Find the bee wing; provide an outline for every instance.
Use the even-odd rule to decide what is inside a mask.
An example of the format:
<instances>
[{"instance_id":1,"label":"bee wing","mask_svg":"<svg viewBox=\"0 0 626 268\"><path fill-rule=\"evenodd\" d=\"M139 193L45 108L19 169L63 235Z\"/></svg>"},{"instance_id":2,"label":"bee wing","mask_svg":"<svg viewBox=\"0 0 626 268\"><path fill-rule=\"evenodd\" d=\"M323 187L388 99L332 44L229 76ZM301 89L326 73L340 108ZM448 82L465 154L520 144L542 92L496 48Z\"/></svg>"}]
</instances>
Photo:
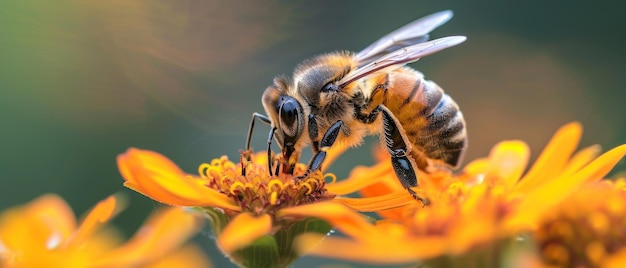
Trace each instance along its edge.
<instances>
[{"instance_id":1,"label":"bee wing","mask_svg":"<svg viewBox=\"0 0 626 268\"><path fill-rule=\"evenodd\" d=\"M358 79L385 68L393 66L401 66L418 60L422 57L435 53L449 47L457 45L463 42L467 39L465 36L451 36L413 45L399 49L381 57L374 61L357 69L343 77L338 83L341 88Z\"/></svg>"},{"instance_id":2,"label":"bee wing","mask_svg":"<svg viewBox=\"0 0 626 268\"><path fill-rule=\"evenodd\" d=\"M424 42L428 40L428 33L451 19L453 15L452 11L447 10L432 14L414 21L397 29L376 41L361 51L355 56L358 61L360 66L368 63L383 55L404 47Z\"/></svg>"}]
</instances>

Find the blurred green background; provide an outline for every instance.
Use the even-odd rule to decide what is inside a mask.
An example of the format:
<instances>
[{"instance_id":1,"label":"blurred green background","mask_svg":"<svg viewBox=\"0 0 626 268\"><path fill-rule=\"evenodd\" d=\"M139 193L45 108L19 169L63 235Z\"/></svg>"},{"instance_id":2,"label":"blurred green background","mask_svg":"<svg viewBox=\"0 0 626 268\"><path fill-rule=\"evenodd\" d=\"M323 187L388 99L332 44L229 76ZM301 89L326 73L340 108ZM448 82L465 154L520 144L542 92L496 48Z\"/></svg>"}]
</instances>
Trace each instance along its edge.
<instances>
[{"instance_id":1,"label":"blurred green background","mask_svg":"<svg viewBox=\"0 0 626 268\"><path fill-rule=\"evenodd\" d=\"M169 157L190 173L201 163L224 154L235 159L243 145L251 113L262 110L260 95L276 74L290 74L296 64L309 56L335 50L358 50L390 31L416 18L445 9L454 10L455 17L431 36L466 35L470 39L462 45L423 59L412 65L444 88L460 105L468 123L470 146L465 162L488 153L492 145L504 139L522 139L530 143L534 157L557 128L570 121L580 120L586 129L582 145L600 144L606 149L626 142L626 125L624 118L626 55L626 22L623 18L624 3L617 1L521 1L513 3L500 3L493 1L227 1L168 1L164 0L110 1L57 0L53 1L0 1L0 209L23 203L45 193L57 193L66 199L79 215L111 193L124 192L131 199L130 207L115 220L129 236L158 204L121 186L123 181L116 169L115 157L130 147L155 150ZM368 145L345 154L331 170L343 177L353 165L371 163ZM217 265L227 263L217 252L209 239L201 239ZM260 127L254 141L255 147L262 150L267 129ZM298 262L297 267L315 266L319 259L308 257ZM623 163L616 170L625 170Z\"/></svg>"}]
</instances>

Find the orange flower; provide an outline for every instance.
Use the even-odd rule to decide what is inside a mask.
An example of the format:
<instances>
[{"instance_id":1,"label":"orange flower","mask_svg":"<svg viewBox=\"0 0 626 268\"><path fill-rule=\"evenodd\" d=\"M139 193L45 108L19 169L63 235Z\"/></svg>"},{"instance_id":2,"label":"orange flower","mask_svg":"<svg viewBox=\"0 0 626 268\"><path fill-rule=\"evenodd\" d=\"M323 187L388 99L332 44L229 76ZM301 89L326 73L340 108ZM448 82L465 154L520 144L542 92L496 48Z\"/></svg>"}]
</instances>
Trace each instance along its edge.
<instances>
[{"instance_id":1,"label":"orange flower","mask_svg":"<svg viewBox=\"0 0 626 268\"><path fill-rule=\"evenodd\" d=\"M626 181L622 179L615 182L607 180L589 183L556 207L550 213L546 214L539 227L534 233L534 237L538 244L539 252L546 264L562 267L626 267Z\"/></svg>"},{"instance_id":2,"label":"orange flower","mask_svg":"<svg viewBox=\"0 0 626 268\"><path fill-rule=\"evenodd\" d=\"M191 245L184 247L178 252L177 248L200 229L200 223L194 215L172 208L161 211L152 216L148 220L132 239L123 244L117 232L110 228L105 228L104 224L108 221L120 210L119 199L112 196L98 203L85 217L80 224L77 224L72 210L60 197L50 194L41 197L25 205L7 210L0 215L0 267L157 267L158 263L180 260L179 264L188 267L210 267L209 263L205 256Z\"/></svg>"},{"instance_id":3,"label":"orange flower","mask_svg":"<svg viewBox=\"0 0 626 268\"><path fill-rule=\"evenodd\" d=\"M270 176L267 167L267 158L266 154L252 155L250 162L236 164L223 157L213 160L199 166L199 175L188 175L167 158L155 152L131 148L117 159L119 170L126 181L124 185L157 201L176 206L186 206L199 207L210 219L220 249L236 263L243 266L287 266L299 256L291 248L292 238L303 232L314 232L324 234L332 227L322 221L313 219L305 212L289 213L287 209L303 206L318 207L334 206L345 207L344 204L354 208L372 210L395 208L415 201L406 191L401 195L394 193L389 196L367 199L336 197L360 189L356 188L331 189L325 179L331 179L330 185L334 184L335 176L317 171L305 175L306 165L297 164L292 175L282 174ZM327 157L332 160L338 153L332 150ZM246 174L242 175L242 165L245 165Z\"/></svg>"},{"instance_id":4,"label":"orange flower","mask_svg":"<svg viewBox=\"0 0 626 268\"><path fill-rule=\"evenodd\" d=\"M598 157L599 148L593 145L574 154L582 132L580 124L572 123L560 128L531 168L524 174L529 156L528 146L520 141L501 142L493 148L488 158L476 160L468 164L460 174L456 175L441 170L430 174L420 173L421 185L415 191L431 200L431 205L424 207L418 204L379 213L385 218L375 224L347 210L335 213L317 211L316 216L328 221L349 238L327 237L320 246L315 246L322 236L313 234L304 235L296 240L299 249L316 255L366 262L383 263L400 263L424 260L441 261L443 256L456 256L491 247L492 251L503 250L499 242L527 231L536 229L541 217L574 193L583 185L603 178L626 153L626 145L620 146ZM404 191L393 173L389 160L385 159L371 168L356 168L347 180L332 186L338 188L349 188L355 185L367 186L361 191L365 197ZM297 214L294 210L311 215L312 208L302 207L287 210L283 213ZM343 214L340 225L335 214ZM504 265L503 259L494 265Z\"/></svg>"}]
</instances>

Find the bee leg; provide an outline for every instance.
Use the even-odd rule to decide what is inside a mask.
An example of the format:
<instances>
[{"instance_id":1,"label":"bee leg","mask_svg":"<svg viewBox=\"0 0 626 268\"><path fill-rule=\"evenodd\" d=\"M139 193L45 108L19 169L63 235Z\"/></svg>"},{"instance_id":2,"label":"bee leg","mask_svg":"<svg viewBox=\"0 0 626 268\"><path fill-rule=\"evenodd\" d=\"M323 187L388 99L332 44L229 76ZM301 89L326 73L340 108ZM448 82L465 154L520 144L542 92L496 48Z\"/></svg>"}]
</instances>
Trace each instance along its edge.
<instances>
[{"instance_id":1,"label":"bee leg","mask_svg":"<svg viewBox=\"0 0 626 268\"><path fill-rule=\"evenodd\" d=\"M270 119L266 116L262 114L254 112L252 116L252 120L251 120L247 136L246 145L246 153L250 151L251 143L251 139L253 134L254 126L256 119L258 119L267 124L271 124ZM267 149L268 153L268 163L269 167L268 169L270 176L272 175L271 166L271 144L274 133L276 129L273 127L269 134L268 141L267 140L268 145ZM246 172L245 166L242 162L242 175L245 176ZM250 161L250 156L248 153L246 161Z\"/></svg>"},{"instance_id":2,"label":"bee leg","mask_svg":"<svg viewBox=\"0 0 626 268\"><path fill-rule=\"evenodd\" d=\"M343 121L339 120L333 124L325 133L320 141L318 151L314 155L308 165L307 173L311 171L321 170L321 166L323 162L326 157L326 152L335 142L338 136L343 125ZM309 130L311 127L309 125ZM314 127L317 128L317 126Z\"/></svg>"},{"instance_id":3,"label":"bee leg","mask_svg":"<svg viewBox=\"0 0 626 268\"><path fill-rule=\"evenodd\" d=\"M419 196L410 188L418 185L416 173L417 168L414 160L410 155L410 150L408 139L404 132L401 125L389 110L385 107L381 105L378 109L382 112L383 124L383 128L385 144L391 156L391 160L394 171L403 186L413 197L426 205L430 204L428 200Z\"/></svg>"},{"instance_id":4,"label":"bee leg","mask_svg":"<svg viewBox=\"0 0 626 268\"><path fill-rule=\"evenodd\" d=\"M270 131L268 136L267 143L267 151L268 167L268 171L270 176L272 176L272 153L271 149L272 139L277 128L275 127L273 127ZM278 170L277 170L275 174L278 174Z\"/></svg>"},{"instance_id":5,"label":"bee leg","mask_svg":"<svg viewBox=\"0 0 626 268\"><path fill-rule=\"evenodd\" d=\"M319 151L319 140L317 139L318 135L318 126L314 114L309 114L308 119L308 131L309 137L312 143L311 145L313 152L314 155L318 153Z\"/></svg>"}]
</instances>

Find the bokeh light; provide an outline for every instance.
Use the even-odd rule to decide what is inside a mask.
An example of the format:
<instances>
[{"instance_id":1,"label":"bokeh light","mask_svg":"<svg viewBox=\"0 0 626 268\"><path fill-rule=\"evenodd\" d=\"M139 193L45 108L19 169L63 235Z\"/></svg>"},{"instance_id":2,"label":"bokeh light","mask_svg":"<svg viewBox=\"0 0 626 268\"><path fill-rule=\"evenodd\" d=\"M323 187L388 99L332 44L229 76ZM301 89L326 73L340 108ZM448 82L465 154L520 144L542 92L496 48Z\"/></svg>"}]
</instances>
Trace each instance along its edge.
<instances>
[{"instance_id":1,"label":"bokeh light","mask_svg":"<svg viewBox=\"0 0 626 268\"><path fill-rule=\"evenodd\" d=\"M583 145L598 143L607 149L626 141L623 102L626 98L624 71L626 67L625 32L621 30L624 4L614 1L593 4L587 1L496 3L485 1L396 1L392 2L332 1L163 1L92 1L60 0L56 1L2 1L0 7L0 209L27 202L44 193L53 192L63 196L77 212L86 211L91 205L112 193L121 192L130 196L130 208L116 220L131 233L157 204L122 187L122 180L115 166L115 156L131 146L154 150L169 156L185 170L192 171L202 162L225 154L234 159L242 148L251 114L262 111L260 95L276 74L290 74L297 63L310 56L335 50L358 50L397 27L424 15L447 9L455 11L455 17L431 36L466 35L469 39L462 45L423 59L411 65L439 84L459 103L468 123L470 142L467 160L487 154L492 145L504 139L521 139L527 141L534 157L558 127L572 120L581 121L586 130ZM368 139L369 144L349 152L339 160L332 171L344 177L353 165L371 162L369 151L377 139ZM257 149L263 148L267 129L262 125L253 142ZM300 264L306 266L319 260L305 257Z\"/></svg>"}]
</instances>

